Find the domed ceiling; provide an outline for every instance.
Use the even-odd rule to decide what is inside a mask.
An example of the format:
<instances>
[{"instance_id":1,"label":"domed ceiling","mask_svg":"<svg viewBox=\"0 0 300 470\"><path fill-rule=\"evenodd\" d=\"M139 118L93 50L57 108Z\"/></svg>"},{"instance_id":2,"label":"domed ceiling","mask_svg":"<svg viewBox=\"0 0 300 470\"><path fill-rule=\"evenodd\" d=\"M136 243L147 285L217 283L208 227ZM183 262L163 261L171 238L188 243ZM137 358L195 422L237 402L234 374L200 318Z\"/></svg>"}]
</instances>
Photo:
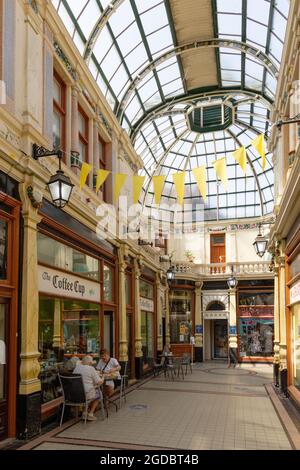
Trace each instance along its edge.
<instances>
[{"instance_id":1,"label":"domed ceiling","mask_svg":"<svg viewBox=\"0 0 300 470\"><path fill-rule=\"evenodd\" d=\"M71 37L89 66L95 79L121 124L127 131L137 152L145 162L142 172L146 177L141 203L147 206L154 205L151 176L164 175L166 179L161 204L173 205L176 201L176 194L171 174L179 171L186 170L184 204L190 204L192 212L202 200L192 173L193 168L206 164L207 186L207 199L204 206L204 220L218 220L261 216L271 213L273 208L273 172L271 155L267 154L267 163L263 172L260 156L250 143L258 135L263 133L267 142L270 130L269 115L275 95L289 9L289 0L164 0L52 0ZM212 161L225 156L229 183L227 192L217 181ZM248 163L246 177L231 153L242 145L246 146Z\"/></svg>"}]
</instances>

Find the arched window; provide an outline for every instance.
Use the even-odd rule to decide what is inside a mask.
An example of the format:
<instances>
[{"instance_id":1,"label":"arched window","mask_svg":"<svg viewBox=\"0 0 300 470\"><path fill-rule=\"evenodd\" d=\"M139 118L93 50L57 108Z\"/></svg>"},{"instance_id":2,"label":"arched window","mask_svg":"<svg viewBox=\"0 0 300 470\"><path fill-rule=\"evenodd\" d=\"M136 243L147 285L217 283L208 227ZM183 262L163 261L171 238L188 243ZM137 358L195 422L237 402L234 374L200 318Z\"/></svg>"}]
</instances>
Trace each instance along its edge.
<instances>
[{"instance_id":1,"label":"arched window","mask_svg":"<svg viewBox=\"0 0 300 470\"><path fill-rule=\"evenodd\" d=\"M214 311L225 310L225 306L222 302L215 300L216 301L212 301L207 307L207 310L210 311Z\"/></svg>"}]
</instances>

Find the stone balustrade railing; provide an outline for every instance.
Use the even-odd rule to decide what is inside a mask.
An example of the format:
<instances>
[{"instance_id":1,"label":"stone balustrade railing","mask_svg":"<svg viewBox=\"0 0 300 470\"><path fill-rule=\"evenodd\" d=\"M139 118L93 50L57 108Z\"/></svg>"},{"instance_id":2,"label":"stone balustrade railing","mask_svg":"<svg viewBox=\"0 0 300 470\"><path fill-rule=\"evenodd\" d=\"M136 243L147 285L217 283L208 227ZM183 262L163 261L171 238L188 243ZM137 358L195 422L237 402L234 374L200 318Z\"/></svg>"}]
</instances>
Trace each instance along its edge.
<instances>
[{"instance_id":1,"label":"stone balustrade railing","mask_svg":"<svg viewBox=\"0 0 300 470\"><path fill-rule=\"evenodd\" d=\"M209 276L217 276L221 277L228 276L233 273L234 275L239 276L257 275L270 274L269 265L270 263L267 261L247 262L223 263L199 264L191 262L175 262L174 266L176 273L181 274L199 275L204 277Z\"/></svg>"}]
</instances>

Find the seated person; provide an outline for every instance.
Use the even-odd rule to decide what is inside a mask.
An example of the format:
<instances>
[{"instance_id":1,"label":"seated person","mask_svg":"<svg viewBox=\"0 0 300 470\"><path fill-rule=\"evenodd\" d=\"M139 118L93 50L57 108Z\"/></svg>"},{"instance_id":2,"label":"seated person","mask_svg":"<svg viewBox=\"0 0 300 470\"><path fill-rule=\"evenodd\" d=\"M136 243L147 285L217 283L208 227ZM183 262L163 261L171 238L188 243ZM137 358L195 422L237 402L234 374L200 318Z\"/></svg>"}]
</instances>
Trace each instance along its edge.
<instances>
[{"instance_id":1,"label":"seated person","mask_svg":"<svg viewBox=\"0 0 300 470\"><path fill-rule=\"evenodd\" d=\"M63 364L60 368L60 373L63 374L72 374L78 362L80 362L80 360L77 356L73 356Z\"/></svg>"},{"instance_id":2,"label":"seated person","mask_svg":"<svg viewBox=\"0 0 300 470\"><path fill-rule=\"evenodd\" d=\"M82 375L83 383L87 399L91 401L89 407L89 411L87 417L87 421L92 421L96 420L94 413L98 404L100 398L102 398L100 390L96 387L102 384L104 380L97 373L93 366L93 360L92 356L85 356L81 361L77 361L73 374L78 374ZM85 414L83 414L83 419L85 418Z\"/></svg>"},{"instance_id":3,"label":"seated person","mask_svg":"<svg viewBox=\"0 0 300 470\"><path fill-rule=\"evenodd\" d=\"M165 344L165 345L162 352L163 355L167 355L171 353L170 346L170 345Z\"/></svg>"},{"instance_id":4,"label":"seated person","mask_svg":"<svg viewBox=\"0 0 300 470\"><path fill-rule=\"evenodd\" d=\"M121 367L116 359L110 357L110 353L104 349L100 349L100 359L98 364L96 368L103 374L107 376L104 387L104 395L109 398L114 392L114 385L113 379L118 379L120 378L120 373ZM108 380L110 375L114 376L112 380ZM107 406L107 400L104 405Z\"/></svg>"}]
</instances>

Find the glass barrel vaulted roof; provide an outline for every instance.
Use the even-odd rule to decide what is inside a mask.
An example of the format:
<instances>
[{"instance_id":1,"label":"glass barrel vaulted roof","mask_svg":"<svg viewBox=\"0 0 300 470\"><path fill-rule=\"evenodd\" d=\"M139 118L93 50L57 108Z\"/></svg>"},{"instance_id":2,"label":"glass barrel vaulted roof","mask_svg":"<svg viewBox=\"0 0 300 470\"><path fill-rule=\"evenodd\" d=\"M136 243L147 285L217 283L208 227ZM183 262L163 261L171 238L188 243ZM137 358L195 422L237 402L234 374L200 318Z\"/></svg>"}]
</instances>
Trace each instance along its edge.
<instances>
[{"instance_id":1,"label":"glass barrel vaulted roof","mask_svg":"<svg viewBox=\"0 0 300 470\"><path fill-rule=\"evenodd\" d=\"M171 0L52 0L71 37L89 66L96 81L121 124L128 131L137 152L144 161L143 173L147 176L141 203L153 205L152 176L162 174L166 176L162 202L176 203L176 195L171 174L181 170L186 170L185 201L194 205L201 199L191 169L206 164L208 197L205 206L205 220L212 220L259 216L273 212L273 173L271 155L267 155L267 165L263 172L260 157L250 144L259 133L264 133L267 141L270 129L269 116L275 95L289 9L289 0ZM189 109L204 104L225 102L229 100L234 111L234 121L225 129L212 132L196 132L190 127L188 119ZM229 183L227 192L217 183L212 161L226 156ZM230 153L243 144L247 149L248 169L246 177ZM197 65L197 56L204 66Z\"/></svg>"}]
</instances>

